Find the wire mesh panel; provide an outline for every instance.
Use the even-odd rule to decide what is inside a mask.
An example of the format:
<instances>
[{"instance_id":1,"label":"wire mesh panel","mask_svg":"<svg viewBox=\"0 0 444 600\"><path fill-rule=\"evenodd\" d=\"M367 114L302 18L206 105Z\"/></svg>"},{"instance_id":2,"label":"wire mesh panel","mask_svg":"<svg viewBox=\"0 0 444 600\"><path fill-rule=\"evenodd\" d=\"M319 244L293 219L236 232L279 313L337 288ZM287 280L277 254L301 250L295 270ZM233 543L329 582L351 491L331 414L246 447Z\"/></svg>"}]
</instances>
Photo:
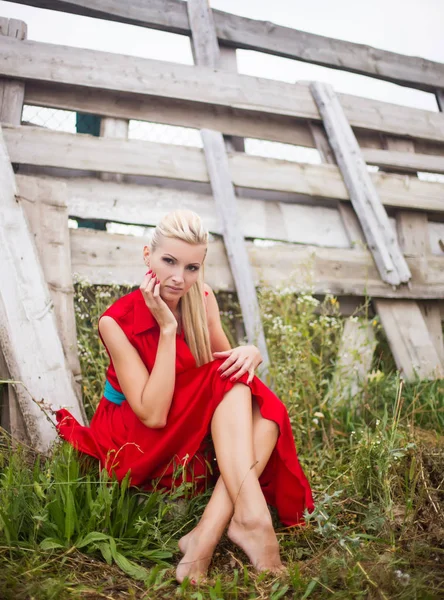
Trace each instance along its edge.
<instances>
[{"instance_id":1,"label":"wire mesh panel","mask_svg":"<svg viewBox=\"0 0 444 600\"><path fill-rule=\"evenodd\" d=\"M133 139L177 145L199 147L203 146L199 130L191 128L134 120L130 120L128 138Z\"/></svg>"},{"instance_id":2,"label":"wire mesh panel","mask_svg":"<svg viewBox=\"0 0 444 600\"><path fill-rule=\"evenodd\" d=\"M313 148L307 148L284 143L270 141L258 139L245 138L245 151L247 154L278 159L311 164L319 164L322 162L318 150Z\"/></svg>"},{"instance_id":3,"label":"wire mesh panel","mask_svg":"<svg viewBox=\"0 0 444 600\"><path fill-rule=\"evenodd\" d=\"M76 133L76 112L42 107L37 106L23 105L22 122L55 130L73 133Z\"/></svg>"}]
</instances>

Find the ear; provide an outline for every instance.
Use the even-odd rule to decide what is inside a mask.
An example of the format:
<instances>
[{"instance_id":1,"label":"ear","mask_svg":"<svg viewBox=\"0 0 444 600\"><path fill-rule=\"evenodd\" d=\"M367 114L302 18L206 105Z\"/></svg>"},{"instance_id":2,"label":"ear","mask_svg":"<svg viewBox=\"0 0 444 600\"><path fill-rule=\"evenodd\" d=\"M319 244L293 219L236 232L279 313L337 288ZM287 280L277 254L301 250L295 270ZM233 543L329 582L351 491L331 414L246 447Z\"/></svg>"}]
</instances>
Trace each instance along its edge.
<instances>
[{"instance_id":1,"label":"ear","mask_svg":"<svg viewBox=\"0 0 444 600\"><path fill-rule=\"evenodd\" d=\"M148 246L144 246L143 251L143 258L145 265L149 267L150 263L150 251Z\"/></svg>"}]
</instances>

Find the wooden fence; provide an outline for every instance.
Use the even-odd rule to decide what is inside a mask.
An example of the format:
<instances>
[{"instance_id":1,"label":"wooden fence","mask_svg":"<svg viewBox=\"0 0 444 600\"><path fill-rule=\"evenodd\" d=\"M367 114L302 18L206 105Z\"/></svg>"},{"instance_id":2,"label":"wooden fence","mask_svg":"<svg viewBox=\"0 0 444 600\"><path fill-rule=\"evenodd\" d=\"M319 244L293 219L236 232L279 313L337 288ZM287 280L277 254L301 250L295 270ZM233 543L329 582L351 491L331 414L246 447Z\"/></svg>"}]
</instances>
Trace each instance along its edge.
<instances>
[{"instance_id":1,"label":"wooden fence","mask_svg":"<svg viewBox=\"0 0 444 600\"><path fill-rule=\"evenodd\" d=\"M27 385L8 389L2 423L41 448L47 448L54 435L41 424L30 398L50 400L54 406L70 403L82 420L73 302L72 272L85 276L93 283L138 283L143 273L137 257L142 244L140 238L92 230L68 228L68 216L152 227L166 211L179 206L197 211L217 238L210 243L206 272L207 280L216 290L236 290L240 298L247 335L258 342L265 357L267 352L258 314L255 285L291 285L297 292L309 287L316 293L358 298L370 296L385 329L397 364L406 378L444 376L443 322L444 310L444 183L419 179L417 172L444 174L444 114L341 94L321 84L290 84L237 74L234 49L247 48L371 76L434 93L441 109L444 101L444 64L318 36L209 9L205 0L154 0L150 2L107 0L20 0L25 4L191 35L195 67L26 40L26 26L19 21L0 19L0 119L2 127L0 248L10 283L0 289L0 340L5 360L0 372ZM65 133L20 124L23 104L90 113L101 117L101 137ZM196 128L202 132L203 149L127 139L130 119ZM246 136L318 149L323 164L313 165L247 155L242 148ZM349 322L338 367L351 368L342 355L362 347L362 331ZM27 275L32 269L42 311L30 316L23 288ZM47 373L59 373L50 386L47 382ZM274 245L254 243L255 239L274 240ZM378 166L380 171L368 173L368 164ZM39 363L24 359L39 354ZM16 251L19 243L28 248L27 252ZM373 345L368 327L364 337ZM365 350L366 369L372 363ZM18 340L13 325L22 332Z\"/></svg>"}]
</instances>

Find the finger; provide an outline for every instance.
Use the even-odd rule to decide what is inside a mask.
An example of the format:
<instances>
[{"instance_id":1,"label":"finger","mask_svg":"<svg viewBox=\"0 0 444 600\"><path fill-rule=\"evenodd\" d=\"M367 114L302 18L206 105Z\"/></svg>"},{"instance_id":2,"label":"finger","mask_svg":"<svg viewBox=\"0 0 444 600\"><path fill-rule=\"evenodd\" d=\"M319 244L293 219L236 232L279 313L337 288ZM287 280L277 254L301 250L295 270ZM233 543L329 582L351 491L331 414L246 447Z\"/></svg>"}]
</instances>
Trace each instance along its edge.
<instances>
[{"instance_id":1,"label":"finger","mask_svg":"<svg viewBox=\"0 0 444 600\"><path fill-rule=\"evenodd\" d=\"M155 279L156 275L152 271L148 271L145 275L141 285L141 289L146 289L146 288L151 280L152 282L153 276Z\"/></svg>"},{"instance_id":2,"label":"finger","mask_svg":"<svg viewBox=\"0 0 444 600\"><path fill-rule=\"evenodd\" d=\"M238 358L238 356L231 354L222 364L218 369L218 372L222 372L224 371L232 365Z\"/></svg>"},{"instance_id":3,"label":"finger","mask_svg":"<svg viewBox=\"0 0 444 600\"><path fill-rule=\"evenodd\" d=\"M233 373L235 373L240 369L242 368L243 364L242 360L240 359L239 359L229 368L224 371L221 376L224 378L230 377Z\"/></svg>"},{"instance_id":4,"label":"finger","mask_svg":"<svg viewBox=\"0 0 444 600\"><path fill-rule=\"evenodd\" d=\"M145 274L140 285L140 289L143 289L149 280L150 276L152 272L151 270L150 270L145 273Z\"/></svg>"},{"instance_id":5,"label":"finger","mask_svg":"<svg viewBox=\"0 0 444 600\"><path fill-rule=\"evenodd\" d=\"M251 383L252 382L255 375L255 370L252 366L249 371L249 376L247 380L247 384Z\"/></svg>"},{"instance_id":6,"label":"finger","mask_svg":"<svg viewBox=\"0 0 444 600\"><path fill-rule=\"evenodd\" d=\"M248 372L248 367L245 363L230 379L231 382L236 381L241 378L244 374Z\"/></svg>"},{"instance_id":7,"label":"finger","mask_svg":"<svg viewBox=\"0 0 444 600\"><path fill-rule=\"evenodd\" d=\"M213 356L221 357L230 356L233 351L233 349L231 349L229 350L223 351L219 351L213 352Z\"/></svg>"},{"instance_id":8,"label":"finger","mask_svg":"<svg viewBox=\"0 0 444 600\"><path fill-rule=\"evenodd\" d=\"M152 293L153 293L156 280L155 278L151 278L145 286L143 290L142 289L148 300L148 298L152 297Z\"/></svg>"}]
</instances>

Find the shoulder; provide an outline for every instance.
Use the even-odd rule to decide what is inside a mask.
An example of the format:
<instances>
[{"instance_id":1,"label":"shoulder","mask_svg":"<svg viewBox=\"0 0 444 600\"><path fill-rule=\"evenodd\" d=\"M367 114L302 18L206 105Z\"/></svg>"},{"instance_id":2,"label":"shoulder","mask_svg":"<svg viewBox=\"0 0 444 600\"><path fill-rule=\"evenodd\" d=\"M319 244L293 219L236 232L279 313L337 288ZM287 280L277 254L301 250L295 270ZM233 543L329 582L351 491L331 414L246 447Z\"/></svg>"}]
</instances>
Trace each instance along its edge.
<instances>
[{"instance_id":1,"label":"shoulder","mask_svg":"<svg viewBox=\"0 0 444 600\"><path fill-rule=\"evenodd\" d=\"M137 290L117 299L100 317L98 323L99 333L106 345L115 340L123 341L132 339L137 301Z\"/></svg>"},{"instance_id":2,"label":"shoulder","mask_svg":"<svg viewBox=\"0 0 444 600\"><path fill-rule=\"evenodd\" d=\"M136 292L132 292L119 298L100 316L98 324L99 333L106 336L111 331L115 331L117 328L123 330L127 336L128 336L133 327L134 317L134 312L136 297Z\"/></svg>"},{"instance_id":3,"label":"shoulder","mask_svg":"<svg viewBox=\"0 0 444 600\"><path fill-rule=\"evenodd\" d=\"M219 308L216 297L213 290L209 285L205 283L204 285L205 297L208 318L209 324L220 319Z\"/></svg>"},{"instance_id":4,"label":"shoulder","mask_svg":"<svg viewBox=\"0 0 444 600\"><path fill-rule=\"evenodd\" d=\"M205 295L206 297L210 295L210 294L214 295L214 293L211 287L206 283L204 283L204 289Z\"/></svg>"},{"instance_id":5,"label":"shoulder","mask_svg":"<svg viewBox=\"0 0 444 600\"><path fill-rule=\"evenodd\" d=\"M113 318L119 320L119 318L123 318L134 310L136 296L138 289L117 299L101 316L102 317L108 316Z\"/></svg>"}]
</instances>

